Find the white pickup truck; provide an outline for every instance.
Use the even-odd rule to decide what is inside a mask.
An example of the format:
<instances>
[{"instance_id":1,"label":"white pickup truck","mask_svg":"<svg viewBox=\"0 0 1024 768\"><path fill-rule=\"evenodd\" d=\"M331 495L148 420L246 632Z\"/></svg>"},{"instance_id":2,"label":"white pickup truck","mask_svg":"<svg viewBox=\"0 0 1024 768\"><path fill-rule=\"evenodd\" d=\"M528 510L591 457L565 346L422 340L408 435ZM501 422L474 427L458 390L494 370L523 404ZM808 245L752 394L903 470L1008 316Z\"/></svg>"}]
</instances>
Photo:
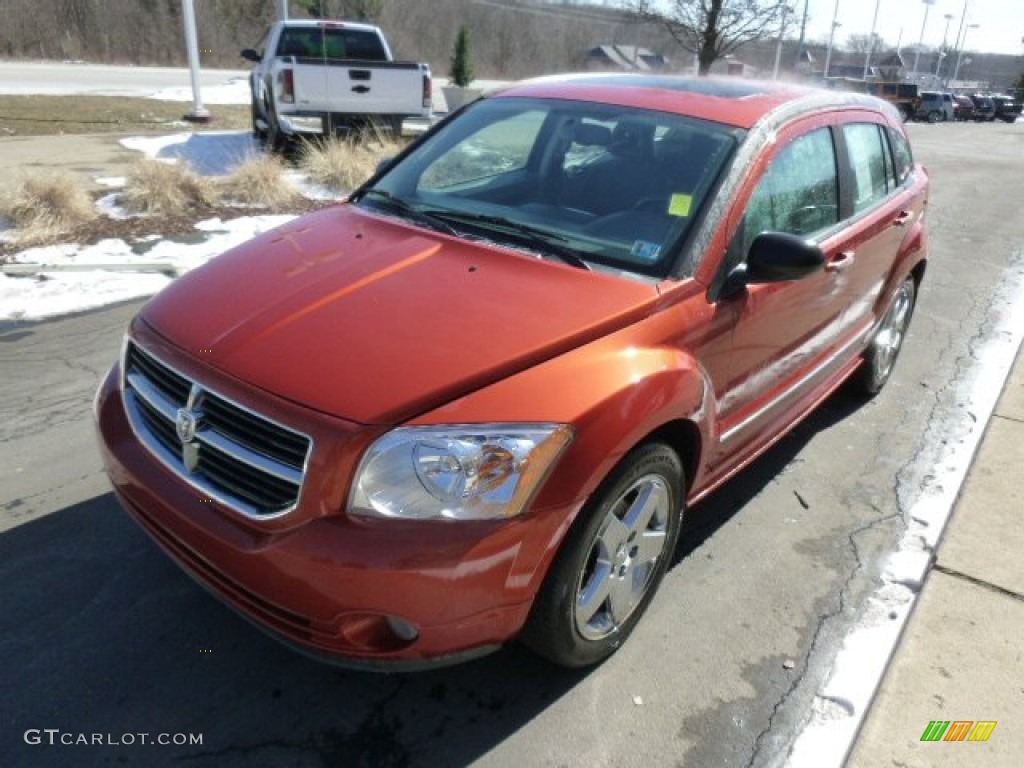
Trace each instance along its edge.
<instances>
[{"instance_id":1,"label":"white pickup truck","mask_svg":"<svg viewBox=\"0 0 1024 768\"><path fill-rule=\"evenodd\" d=\"M242 50L242 57L256 64L250 76L253 130L259 139L275 150L299 135L330 135L347 132L370 123L399 136L403 120L408 117L429 117L431 111L432 83L429 66L423 63L395 61L380 28L367 24L337 21L290 20L274 22L256 48Z\"/></svg>"}]
</instances>

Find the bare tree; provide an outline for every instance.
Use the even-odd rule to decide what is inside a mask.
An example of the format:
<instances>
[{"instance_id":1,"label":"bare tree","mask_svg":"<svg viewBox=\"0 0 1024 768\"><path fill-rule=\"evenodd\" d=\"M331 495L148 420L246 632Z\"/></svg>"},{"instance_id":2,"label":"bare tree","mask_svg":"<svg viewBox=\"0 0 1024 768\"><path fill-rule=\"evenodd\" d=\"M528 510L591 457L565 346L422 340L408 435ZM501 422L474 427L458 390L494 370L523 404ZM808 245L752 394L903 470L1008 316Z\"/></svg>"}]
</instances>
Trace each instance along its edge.
<instances>
[{"instance_id":1,"label":"bare tree","mask_svg":"<svg viewBox=\"0 0 1024 768\"><path fill-rule=\"evenodd\" d=\"M850 52L859 54L863 54L870 50L876 52L887 47L885 41L876 33L872 35L868 34L852 34L847 38L846 49Z\"/></svg>"},{"instance_id":2,"label":"bare tree","mask_svg":"<svg viewBox=\"0 0 1024 768\"><path fill-rule=\"evenodd\" d=\"M634 0L631 6L633 11L644 19L660 21L680 47L696 55L698 60L698 75L705 76L713 63L748 43L771 37L778 32L785 0L672 0L666 12L660 12L651 0Z\"/></svg>"}]
</instances>

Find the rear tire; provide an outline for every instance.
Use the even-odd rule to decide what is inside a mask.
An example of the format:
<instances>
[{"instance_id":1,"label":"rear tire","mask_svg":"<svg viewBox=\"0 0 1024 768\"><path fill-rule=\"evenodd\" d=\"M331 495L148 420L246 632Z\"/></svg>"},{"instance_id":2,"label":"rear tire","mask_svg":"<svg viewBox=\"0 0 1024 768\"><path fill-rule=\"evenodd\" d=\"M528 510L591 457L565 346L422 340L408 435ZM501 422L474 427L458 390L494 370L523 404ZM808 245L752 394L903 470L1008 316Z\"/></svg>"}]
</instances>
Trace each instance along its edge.
<instances>
[{"instance_id":1,"label":"rear tire","mask_svg":"<svg viewBox=\"0 0 1024 768\"><path fill-rule=\"evenodd\" d=\"M898 288L889 305L876 333L864 354L864 360L853 381L858 391L866 396L872 396L880 392L890 377L895 365L911 320L916 300L916 284L913 277L908 276Z\"/></svg>"},{"instance_id":2,"label":"rear tire","mask_svg":"<svg viewBox=\"0 0 1024 768\"><path fill-rule=\"evenodd\" d=\"M584 508L565 539L537 597L522 636L523 643L554 663L568 667L582 667L596 664L611 655L627 639L651 601L667 569L678 539L684 500L684 471L678 455L664 443L648 443L633 450L619 463Z\"/></svg>"}]
</instances>

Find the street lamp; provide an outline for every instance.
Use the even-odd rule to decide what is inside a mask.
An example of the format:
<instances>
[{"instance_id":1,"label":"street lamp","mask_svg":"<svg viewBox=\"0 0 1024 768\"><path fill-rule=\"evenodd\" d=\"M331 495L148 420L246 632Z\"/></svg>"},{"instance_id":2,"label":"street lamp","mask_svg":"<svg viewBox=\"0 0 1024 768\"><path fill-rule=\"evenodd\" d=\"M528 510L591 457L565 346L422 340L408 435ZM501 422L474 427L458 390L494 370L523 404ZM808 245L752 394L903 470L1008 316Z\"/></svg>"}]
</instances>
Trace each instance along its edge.
<instances>
[{"instance_id":1,"label":"street lamp","mask_svg":"<svg viewBox=\"0 0 1024 768\"><path fill-rule=\"evenodd\" d=\"M936 81L938 81L943 60L947 54L945 50L947 45L948 35L948 31L950 23L955 17L953 14L948 13L944 15L946 22L942 45L941 45L938 57L934 76Z\"/></svg>"},{"instance_id":2,"label":"street lamp","mask_svg":"<svg viewBox=\"0 0 1024 768\"><path fill-rule=\"evenodd\" d=\"M921 49L923 44L923 39L927 23L930 7L935 4L936 0L922 0L925 6L925 11L917 48L915 54L913 69L913 74L916 81L916 79Z\"/></svg>"},{"instance_id":3,"label":"street lamp","mask_svg":"<svg viewBox=\"0 0 1024 768\"><path fill-rule=\"evenodd\" d=\"M839 4L840 0L836 0L833 14L824 67L823 77L827 79L829 75L830 64L833 47L834 37L836 29L841 26L838 18Z\"/></svg>"},{"instance_id":4,"label":"street lamp","mask_svg":"<svg viewBox=\"0 0 1024 768\"><path fill-rule=\"evenodd\" d=\"M784 36L787 16L791 9L788 5L782 5L781 10L781 19L777 43L772 79L777 81L779 73L781 57L783 36Z\"/></svg>"},{"instance_id":5,"label":"street lamp","mask_svg":"<svg viewBox=\"0 0 1024 768\"><path fill-rule=\"evenodd\" d=\"M833 42L836 29L842 26L841 22L837 21L833 21L831 27L824 68L824 77L827 79L829 75L830 63L833 47ZM838 0L837 1L837 11L838 9Z\"/></svg>"},{"instance_id":6,"label":"street lamp","mask_svg":"<svg viewBox=\"0 0 1024 768\"><path fill-rule=\"evenodd\" d=\"M964 50L966 46L966 39L969 30L973 28L979 28L981 24L974 23L966 26L963 33L963 37L960 45L956 63L952 79L953 83L957 80L959 73L963 56Z\"/></svg>"},{"instance_id":7,"label":"street lamp","mask_svg":"<svg viewBox=\"0 0 1024 768\"><path fill-rule=\"evenodd\" d=\"M863 79L867 80L869 69L872 50L874 41L879 10L881 0L876 0L874 14L870 33L868 41L868 46L866 54L863 75Z\"/></svg>"}]
</instances>

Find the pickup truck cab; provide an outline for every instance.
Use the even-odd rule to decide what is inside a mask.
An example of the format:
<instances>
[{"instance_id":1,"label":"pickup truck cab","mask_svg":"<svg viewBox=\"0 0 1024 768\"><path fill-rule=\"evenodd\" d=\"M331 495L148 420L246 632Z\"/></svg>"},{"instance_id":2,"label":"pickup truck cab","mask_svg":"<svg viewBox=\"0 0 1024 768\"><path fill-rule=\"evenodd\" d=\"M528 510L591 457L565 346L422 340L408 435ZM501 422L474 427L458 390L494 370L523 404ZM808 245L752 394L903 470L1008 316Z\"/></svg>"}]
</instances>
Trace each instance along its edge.
<instances>
[{"instance_id":1,"label":"pickup truck cab","mask_svg":"<svg viewBox=\"0 0 1024 768\"><path fill-rule=\"evenodd\" d=\"M442 663L481 654L517 637L559 665L593 665L619 648L636 625L671 563L683 513L760 455L848 378L867 396L879 391L893 372L925 271L928 177L913 157L897 109L870 96L730 79L589 75L524 82L473 103L420 137L349 198L241 245L179 279L147 304L129 326L121 357L97 393L96 410L106 468L121 504L188 573L260 626L305 652L343 663L391 669Z\"/></svg>"},{"instance_id":2,"label":"pickup truck cab","mask_svg":"<svg viewBox=\"0 0 1024 768\"><path fill-rule=\"evenodd\" d=\"M256 49L244 49L240 55L256 64L250 76L253 131L273 149L301 135L333 135L370 123L398 135L406 117L429 117L431 112L432 82L429 66L422 63L395 61L381 30L376 26L354 22L292 20L277 22L271 26Z\"/></svg>"}]
</instances>

